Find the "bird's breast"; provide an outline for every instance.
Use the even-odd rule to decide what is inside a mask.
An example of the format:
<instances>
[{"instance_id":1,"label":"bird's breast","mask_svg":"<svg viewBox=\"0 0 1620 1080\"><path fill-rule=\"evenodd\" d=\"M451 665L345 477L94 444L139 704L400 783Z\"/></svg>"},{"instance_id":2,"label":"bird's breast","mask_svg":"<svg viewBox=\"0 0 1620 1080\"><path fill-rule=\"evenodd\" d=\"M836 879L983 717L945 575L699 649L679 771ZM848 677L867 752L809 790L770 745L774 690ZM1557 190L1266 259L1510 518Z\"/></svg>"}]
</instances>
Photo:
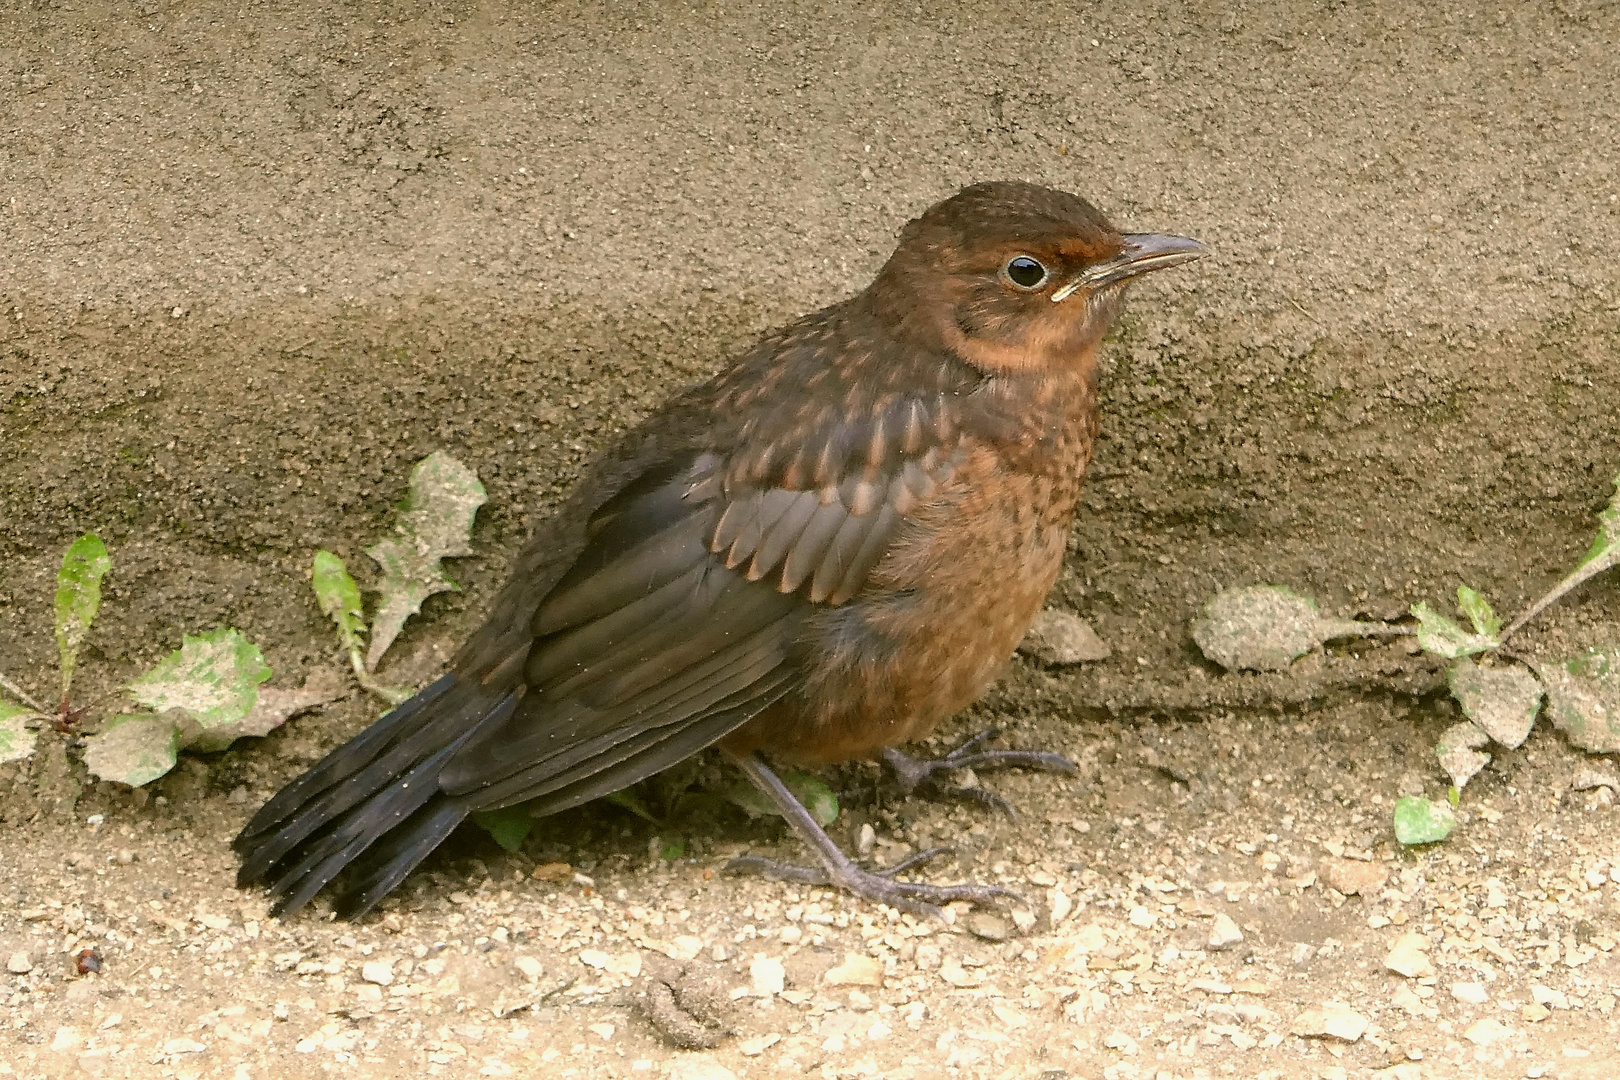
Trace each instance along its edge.
<instances>
[{"instance_id":1,"label":"bird's breast","mask_svg":"<svg viewBox=\"0 0 1620 1080\"><path fill-rule=\"evenodd\" d=\"M869 589L849 603L810 618L800 660L806 677L801 689L727 741L734 750L764 749L803 760L839 760L860 757L921 737L980 696L997 677L1041 607L1062 566L1078 482L1011 469L998 451L981 445L968 453L948 483L912 515L896 544L873 572Z\"/></svg>"}]
</instances>

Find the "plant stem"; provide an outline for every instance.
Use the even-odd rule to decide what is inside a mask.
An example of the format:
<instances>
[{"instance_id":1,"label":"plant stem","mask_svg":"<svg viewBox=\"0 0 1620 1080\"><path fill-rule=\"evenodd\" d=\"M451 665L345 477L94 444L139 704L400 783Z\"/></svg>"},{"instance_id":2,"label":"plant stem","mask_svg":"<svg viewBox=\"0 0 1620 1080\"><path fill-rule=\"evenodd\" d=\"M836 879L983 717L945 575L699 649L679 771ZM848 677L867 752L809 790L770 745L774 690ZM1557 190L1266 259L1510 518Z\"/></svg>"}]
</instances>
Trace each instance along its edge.
<instances>
[{"instance_id":1,"label":"plant stem","mask_svg":"<svg viewBox=\"0 0 1620 1080\"><path fill-rule=\"evenodd\" d=\"M23 704L32 709L37 713L43 714L47 712L46 708L14 682L0 673L0 687L15 697Z\"/></svg>"},{"instance_id":2,"label":"plant stem","mask_svg":"<svg viewBox=\"0 0 1620 1080\"><path fill-rule=\"evenodd\" d=\"M1576 568L1550 591L1535 602L1509 624L1501 634L1499 640L1504 642L1535 616L1585 582L1620 563L1620 548L1612 548L1603 555L1590 560Z\"/></svg>"},{"instance_id":3,"label":"plant stem","mask_svg":"<svg viewBox=\"0 0 1620 1080\"><path fill-rule=\"evenodd\" d=\"M407 688L390 687L380 683L366 670L358 645L354 645L347 650L354 674L358 682L364 689L391 705L397 705L409 699L414 691Z\"/></svg>"}]
</instances>

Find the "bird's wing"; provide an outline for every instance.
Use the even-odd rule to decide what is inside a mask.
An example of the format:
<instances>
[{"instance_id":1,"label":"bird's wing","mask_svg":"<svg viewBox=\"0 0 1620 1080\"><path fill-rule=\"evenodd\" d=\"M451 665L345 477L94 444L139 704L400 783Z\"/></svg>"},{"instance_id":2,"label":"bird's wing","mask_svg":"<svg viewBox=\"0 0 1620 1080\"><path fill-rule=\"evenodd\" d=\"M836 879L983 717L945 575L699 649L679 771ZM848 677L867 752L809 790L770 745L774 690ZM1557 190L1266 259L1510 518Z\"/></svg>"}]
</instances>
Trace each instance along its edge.
<instances>
[{"instance_id":1,"label":"bird's wing","mask_svg":"<svg viewBox=\"0 0 1620 1080\"><path fill-rule=\"evenodd\" d=\"M859 593L915 506L947 479L956 459L933 449L885 456L875 467L869 460L851 476L810 488L790 462L761 484L734 460L703 451L653 469L599 508L588 523L586 548L539 604L529 626L535 639L524 660L524 696L508 719L480 730L449 759L439 776L440 789L484 809L530 801L536 814L552 813L635 783L714 743L790 691L804 678L795 651L804 617L817 608L844 603Z\"/></svg>"}]
</instances>

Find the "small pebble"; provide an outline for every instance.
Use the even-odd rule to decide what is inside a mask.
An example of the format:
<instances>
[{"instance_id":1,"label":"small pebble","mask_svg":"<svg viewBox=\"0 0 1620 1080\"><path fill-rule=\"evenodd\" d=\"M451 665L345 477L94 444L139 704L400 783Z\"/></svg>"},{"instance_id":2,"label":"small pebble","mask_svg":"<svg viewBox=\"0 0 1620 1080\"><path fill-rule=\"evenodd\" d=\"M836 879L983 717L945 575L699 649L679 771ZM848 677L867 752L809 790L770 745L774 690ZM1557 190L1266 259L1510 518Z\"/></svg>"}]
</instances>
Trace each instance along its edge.
<instances>
[{"instance_id":1,"label":"small pebble","mask_svg":"<svg viewBox=\"0 0 1620 1080\"><path fill-rule=\"evenodd\" d=\"M1242 931L1231 917L1224 913L1217 913L1214 917L1206 946L1210 951L1221 951L1245 940Z\"/></svg>"},{"instance_id":2,"label":"small pebble","mask_svg":"<svg viewBox=\"0 0 1620 1080\"><path fill-rule=\"evenodd\" d=\"M998 942L1007 940L1011 935L1012 928L1006 920L990 912L975 911L967 920L966 927L971 934L983 940Z\"/></svg>"},{"instance_id":3,"label":"small pebble","mask_svg":"<svg viewBox=\"0 0 1620 1080\"><path fill-rule=\"evenodd\" d=\"M825 973L822 979L826 984L836 986L859 986L882 987L884 978L883 965L871 956L857 953L847 953L843 962Z\"/></svg>"},{"instance_id":4,"label":"small pebble","mask_svg":"<svg viewBox=\"0 0 1620 1080\"><path fill-rule=\"evenodd\" d=\"M1369 1022L1365 1016L1343 1005L1330 1004L1320 1008L1308 1010L1297 1017L1290 1029L1293 1034L1305 1037L1328 1037L1348 1042L1357 1042L1367 1029Z\"/></svg>"},{"instance_id":5,"label":"small pebble","mask_svg":"<svg viewBox=\"0 0 1620 1080\"><path fill-rule=\"evenodd\" d=\"M1346 895L1375 896L1387 880L1388 871L1384 864L1352 859L1327 857L1322 859L1318 868L1321 879L1337 891Z\"/></svg>"},{"instance_id":6,"label":"small pebble","mask_svg":"<svg viewBox=\"0 0 1620 1080\"><path fill-rule=\"evenodd\" d=\"M1451 996L1459 1001L1470 1004L1483 1004L1488 1001L1488 994L1483 984L1478 982L1458 982L1451 986Z\"/></svg>"},{"instance_id":7,"label":"small pebble","mask_svg":"<svg viewBox=\"0 0 1620 1080\"><path fill-rule=\"evenodd\" d=\"M362 967L362 977L366 982L381 986L391 985L395 980L392 964L386 961L375 960L366 962Z\"/></svg>"},{"instance_id":8,"label":"small pebble","mask_svg":"<svg viewBox=\"0 0 1620 1080\"><path fill-rule=\"evenodd\" d=\"M738 1045L738 1052L745 1057L754 1057L758 1056L781 1040L781 1035L777 1033L771 1033L745 1040Z\"/></svg>"},{"instance_id":9,"label":"small pebble","mask_svg":"<svg viewBox=\"0 0 1620 1080\"><path fill-rule=\"evenodd\" d=\"M1064 666L1107 659L1111 654L1111 648L1102 641L1087 622L1066 611L1050 608L1041 612L1036 618L1018 647L1019 651L1049 664Z\"/></svg>"},{"instance_id":10,"label":"small pebble","mask_svg":"<svg viewBox=\"0 0 1620 1080\"><path fill-rule=\"evenodd\" d=\"M1486 1046L1510 1037L1514 1034L1513 1030L1494 1018L1488 1017L1478 1021L1465 1030L1463 1034L1464 1038L1477 1045Z\"/></svg>"},{"instance_id":11,"label":"small pebble","mask_svg":"<svg viewBox=\"0 0 1620 1080\"><path fill-rule=\"evenodd\" d=\"M11 954L7 963L7 971L13 974L28 974L34 969L28 952L19 950Z\"/></svg>"},{"instance_id":12,"label":"small pebble","mask_svg":"<svg viewBox=\"0 0 1620 1080\"><path fill-rule=\"evenodd\" d=\"M1429 944L1427 938L1420 934L1409 933L1400 935L1384 959L1385 967L1408 978L1425 978L1435 974L1435 966L1426 954Z\"/></svg>"},{"instance_id":13,"label":"small pebble","mask_svg":"<svg viewBox=\"0 0 1620 1080\"><path fill-rule=\"evenodd\" d=\"M540 961L533 956L518 956L514 961L514 965L527 980L538 980L543 973L544 969Z\"/></svg>"},{"instance_id":14,"label":"small pebble","mask_svg":"<svg viewBox=\"0 0 1620 1080\"><path fill-rule=\"evenodd\" d=\"M761 997L767 997L782 993L785 986L785 972L781 959L757 954L750 965L749 971L754 994Z\"/></svg>"}]
</instances>

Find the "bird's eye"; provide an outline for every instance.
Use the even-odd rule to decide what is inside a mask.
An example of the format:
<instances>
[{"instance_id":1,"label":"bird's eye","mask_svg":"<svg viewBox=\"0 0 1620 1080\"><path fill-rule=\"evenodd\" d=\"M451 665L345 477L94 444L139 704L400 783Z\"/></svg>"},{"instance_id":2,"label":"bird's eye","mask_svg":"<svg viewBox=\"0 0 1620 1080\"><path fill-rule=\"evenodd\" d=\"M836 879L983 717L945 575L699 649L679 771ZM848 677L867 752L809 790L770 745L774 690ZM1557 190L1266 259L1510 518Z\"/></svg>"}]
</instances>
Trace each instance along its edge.
<instances>
[{"instance_id":1,"label":"bird's eye","mask_svg":"<svg viewBox=\"0 0 1620 1080\"><path fill-rule=\"evenodd\" d=\"M1005 275L1013 284L1021 288L1033 290L1041 286L1046 280L1048 276L1047 268L1038 260L1029 256L1021 255L1013 258L1006 264Z\"/></svg>"}]
</instances>

